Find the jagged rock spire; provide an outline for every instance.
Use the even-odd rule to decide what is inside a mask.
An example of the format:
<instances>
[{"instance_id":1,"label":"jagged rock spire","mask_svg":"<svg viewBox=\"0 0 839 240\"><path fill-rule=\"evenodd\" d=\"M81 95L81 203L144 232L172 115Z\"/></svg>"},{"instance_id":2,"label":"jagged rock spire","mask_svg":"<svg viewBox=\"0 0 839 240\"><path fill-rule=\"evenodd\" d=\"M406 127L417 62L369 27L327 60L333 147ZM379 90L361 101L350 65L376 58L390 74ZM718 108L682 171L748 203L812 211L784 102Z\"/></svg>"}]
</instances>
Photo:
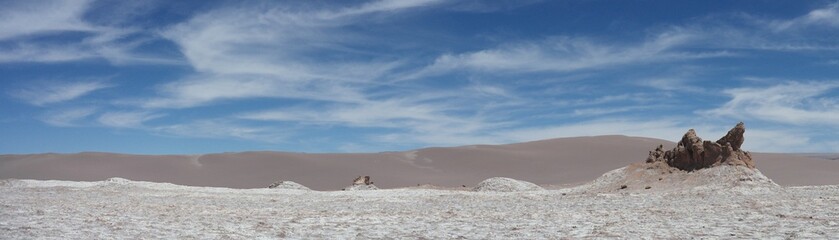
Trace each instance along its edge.
<instances>
[{"instance_id":1,"label":"jagged rock spire","mask_svg":"<svg viewBox=\"0 0 839 240\"><path fill-rule=\"evenodd\" d=\"M740 149L744 141L745 125L741 121L723 137L716 142L704 141L696 135L695 131L691 129L684 135L676 147L671 150L663 151L663 146L659 146L655 151L651 151L647 160L648 163L659 162L663 162L671 166L682 170L691 171L715 166L723 164L734 165L742 165L751 168L755 167L754 163L749 153Z\"/></svg>"},{"instance_id":2,"label":"jagged rock spire","mask_svg":"<svg viewBox=\"0 0 839 240\"><path fill-rule=\"evenodd\" d=\"M723 137L716 141L717 144L724 145L727 143L731 144L733 150L739 150L744 141L744 137L745 127L743 122L739 122L735 127L728 131L728 133Z\"/></svg>"}]
</instances>

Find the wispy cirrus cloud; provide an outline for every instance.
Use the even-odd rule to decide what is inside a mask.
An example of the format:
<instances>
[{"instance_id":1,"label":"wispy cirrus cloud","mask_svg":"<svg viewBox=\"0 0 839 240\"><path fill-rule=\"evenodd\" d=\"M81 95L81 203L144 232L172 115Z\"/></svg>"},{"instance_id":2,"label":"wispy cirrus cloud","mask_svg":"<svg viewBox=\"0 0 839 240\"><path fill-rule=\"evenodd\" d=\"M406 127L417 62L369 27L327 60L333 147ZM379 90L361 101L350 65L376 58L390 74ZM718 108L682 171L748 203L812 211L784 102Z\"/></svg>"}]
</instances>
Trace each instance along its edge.
<instances>
[{"instance_id":1,"label":"wispy cirrus cloud","mask_svg":"<svg viewBox=\"0 0 839 240\"><path fill-rule=\"evenodd\" d=\"M776 31L781 31L798 30L802 28L817 27L826 27L839 28L839 3L833 3L821 8L815 9L802 16L791 19L769 21L768 23L771 28Z\"/></svg>"},{"instance_id":2,"label":"wispy cirrus cloud","mask_svg":"<svg viewBox=\"0 0 839 240\"><path fill-rule=\"evenodd\" d=\"M442 54L426 67L414 72L403 73L401 79L415 79L461 71L484 72L509 74L535 72L568 72L595 69L604 69L622 66L647 64L724 57L737 57L741 50L805 51L830 50L839 50L839 46L833 41L831 36L824 36L817 33L805 33L810 37L802 38L802 32L786 32L780 31L814 26L831 27L839 27L839 4L834 3L822 8L813 10L805 15L790 19L766 19L748 15L744 20L741 15L725 17L733 21L745 22L747 26L737 25L715 19L701 19L693 23L682 25L673 25L663 28L649 38L633 43L624 41L619 44L602 42L598 39L579 37L556 36L537 41L532 40L501 44L496 47L471 52Z\"/></svg>"},{"instance_id":3,"label":"wispy cirrus cloud","mask_svg":"<svg viewBox=\"0 0 839 240\"><path fill-rule=\"evenodd\" d=\"M104 81L89 81L67 82L51 81L49 82L41 82L10 92L12 96L22 100L32 105L41 106L69 101L76 99L102 89L114 86Z\"/></svg>"},{"instance_id":4,"label":"wispy cirrus cloud","mask_svg":"<svg viewBox=\"0 0 839 240\"><path fill-rule=\"evenodd\" d=\"M282 6L225 8L200 14L163 32L163 36L177 44L197 74L159 87L160 97L150 99L140 105L150 108L180 108L198 106L215 101L254 98L280 98L340 102L359 102L365 100L361 89L375 85L374 81L401 65L400 60L363 57L348 57L366 53L356 50L355 46L362 45L369 39L361 34L341 28L370 20L363 16L390 13L437 4L442 1L429 0L392 1L371 1L357 6L329 9L290 9ZM331 56L344 60L331 60Z\"/></svg>"},{"instance_id":5,"label":"wispy cirrus cloud","mask_svg":"<svg viewBox=\"0 0 839 240\"><path fill-rule=\"evenodd\" d=\"M254 141L274 143L281 142L289 137L285 130L272 127L263 127L253 126L237 123L230 120L222 119L204 119L195 121L173 124L145 128L154 133L170 136L196 138L204 138L227 139L233 138Z\"/></svg>"},{"instance_id":6,"label":"wispy cirrus cloud","mask_svg":"<svg viewBox=\"0 0 839 240\"><path fill-rule=\"evenodd\" d=\"M82 125L86 122L85 119L95 114L98 110L94 107L76 107L72 108L69 108L53 110L48 111L41 115L38 119L49 125L53 126L62 127L76 127Z\"/></svg>"},{"instance_id":7,"label":"wispy cirrus cloud","mask_svg":"<svg viewBox=\"0 0 839 240\"><path fill-rule=\"evenodd\" d=\"M793 81L785 83L763 87L749 87L728 89L723 92L732 98L723 105L717 108L705 111L699 113L720 116L755 119L763 121L797 125L814 124L839 127L839 98L836 97L836 93L839 88L839 82L800 82Z\"/></svg>"},{"instance_id":8,"label":"wispy cirrus cloud","mask_svg":"<svg viewBox=\"0 0 839 240\"><path fill-rule=\"evenodd\" d=\"M355 49L373 39L356 32L346 30L341 28L372 20L364 16L389 13L436 4L441 1L430 0L392 1L387 0L370 2L360 6L321 10L289 9L279 6L271 6L263 8L247 7L215 10L195 16L185 23L177 24L164 32L163 36L176 43L194 68L201 73L226 74L254 74L270 76L287 81L327 80L358 81L365 82L377 77L394 67L398 62L391 60L379 60L367 58L346 57L366 53ZM315 59L311 54L324 54ZM337 62L329 58L345 58Z\"/></svg>"},{"instance_id":9,"label":"wispy cirrus cloud","mask_svg":"<svg viewBox=\"0 0 839 240\"><path fill-rule=\"evenodd\" d=\"M106 112L100 115L97 119L97 121L105 126L115 128L140 128L145 127L144 123L147 121L162 117L164 116L161 114L145 111L119 111L117 112Z\"/></svg>"},{"instance_id":10,"label":"wispy cirrus cloud","mask_svg":"<svg viewBox=\"0 0 839 240\"><path fill-rule=\"evenodd\" d=\"M145 108L185 108L201 106L224 100L236 100L254 98L270 98L301 99L317 101L338 102L356 102L363 101L364 97L357 88L350 85L327 81L287 81L259 75L219 75L209 74L192 76L191 78L177 81L158 86L159 96L150 99L140 100L139 105Z\"/></svg>"},{"instance_id":11,"label":"wispy cirrus cloud","mask_svg":"<svg viewBox=\"0 0 839 240\"><path fill-rule=\"evenodd\" d=\"M311 8L270 4L216 9L196 15L184 22L167 28L162 35L176 44L196 72L182 79L157 86L157 96L135 101L137 106L147 109L181 109L215 104L219 102L260 98L270 98L278 101L301 102L284 108L239 114L234 117L157 127L155 131L164 132L171 135L204 136L190 132L210 127L230 127L236 131L219 131L213 137L227 136L244 139L273 139L276 132L285 132L286 128L249 127L241 121L286 122L311 125L374 126L389 126L393 123L405 124L418 121L431 122L430 117L447 118L436 109L429 109L429 105L400 101L383 95L406 94L397 88L394 93L384 93L374 89L381 86L377 81L403 65L402 60L385 56L380 52L360 50L378 43L363 32L346 29L399 16L393 13L417 10L442 4L437 0L419 0L401 1L383 0L342 7ZM318 106L307 110L306 106Z\"/></svg>"},{"instance_id":12,"label":"wispy cirrus cloud","mask_svg":"<svg viewBox=\"0 0 839 240\"><path fill-rule=\"evenodd\" d=\"M542 41L507 44L494 48L473 52L457 54L446 54L439 57L429 66L404 77L404 79L412 79L448 73L454 71L465 70L482 72L503 73L552 72L564 72L615 67L616 66L672 61L728 56L731 54L724 51L691 52L678 50L680 46L693 42L696 36L683 32L665 32L639 43L619 46L612 44L602 44L592 39L564 37L554 37Z\"/></svg>"},{"instance_id":13,"label":"wispy cirrus cloud","mask_svg":"<svg viewBox=\"0 0 839 240\"><path fill-rule=\"evenodd\" d=\"M451 114L447 111L458 110L454 107L444 104L415 102L404 99L390 99L379 101L373 101L351 104L343 104L325 107L321 107L317 110L301 108L289 108L272 110L242 114L239 118L252 120L296 122L308 124L336 125L357 127L380 128L390 128L406 130L444 130L442 129L434 129L440 126L445 126L453 128L448 130L467 131L479 129L486 124L476 119Z\"/></svg>"},{"instance_id":14,"label":"wispy cirrus cloud","mask_svg":"<svg viewBox=\"0 0 839 240\"><path fill-rule=\"evenodd\" d=\"M0 63L19 62L31 62L50 63L96 59L104 59L113 64L135 64L139 63L168 64L179 64L183 61L175 57L162 57L138 53L133 50L154 37L154 35L136 28L110 26L95 24L85 20L85 15L95 1L83 0L55 1L48 0L22 1L6 4L0 12Z\"/></svg>"},{"instance_id":15,"label":"wispy cirrus cloud","mask_svg":"<svg viewBox=\"0 0 839 240\"><path fill-rule=\"evenodd\" d=\"M95 27L83 21L82 16L91 2L91 0L69 0L67 1L22 1L8 2L4 4L4 8L0 10L0 40L43 34L49 34L67 31L92 32L98 31Z\"/></svg>"},{"instance_id":16,"label":"wispy cirrus cloud","mask_svg":"<svg viewBox=\"0 0 839 240\"><path fill-rule=\"evenodd\" d=\"M75 47L47 46L35 44L22 43L16 44L12 47L5 49L0 48L0 63L17 62L48 62L52 63L59 62L75 61L79 60L90 59L97 57L95 54Z\"/></svg>"}]
</instances>

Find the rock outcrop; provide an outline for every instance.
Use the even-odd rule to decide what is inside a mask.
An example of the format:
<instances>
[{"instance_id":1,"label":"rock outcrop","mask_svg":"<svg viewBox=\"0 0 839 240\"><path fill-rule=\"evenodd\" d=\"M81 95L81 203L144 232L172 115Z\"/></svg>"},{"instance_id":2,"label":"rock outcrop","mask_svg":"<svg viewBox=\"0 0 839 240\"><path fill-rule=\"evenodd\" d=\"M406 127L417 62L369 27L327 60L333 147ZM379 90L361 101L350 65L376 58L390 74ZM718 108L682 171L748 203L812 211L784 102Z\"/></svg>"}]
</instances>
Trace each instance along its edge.
<instances>
[{"instance_id":1,"label":"rock outcrop","mask_svg":"<svg viewBox=\"0 0 839 240\"><path fill-rule=\"evenodd\" d=\"M359 176L353 181L353 185L369 185L373 184L370 177L368 176Z\"/></svg>"},{"instance_id":2,"label":"rock outcrop","mask_svg":"<svg viewBox=\"0 0 839 240\"><path fill-rule=\"evenodd\" d=\"M479 192L511 192L530 191L543 190L543 188L533 183L525 181L502 177L493 177L485 180L479 183L473 190Z\"/></svg>"},{"instance_id":3,"label":"rock outcrop","mask_svg":"<svg viewBox=\"0 0 839 240\"><path fill-rule=\"evenodd\" d=\"M374 185L369 176L359 176L354 180L352 185L347 187L341 190L347 191L368 190L377 190L378 188Z\"/></svg>"},{"instance_id":4,"label":"rock outcrop","mask_svg":"<svg viewBox=\"0 0 839 240\"><path fill-rule=\"evenodd\" d=\"M702 192L717 191L734 191L742 193L752 193L764 191L773 191L780 187L756 168L750 154L740 149L744 141L745 126L741 121L723 137L715 142L705 141L698 137L693 129L689 130L677 144L675 148L665 151L660 144L654 151L650 151L646 162L635 163L625 167L608 172L591 183L573 188L570 192L585 193L641 192L692 191Z\"/></svg>"},{"instance_id":5,"label":"rock outcrop","mask_svg":"<svg viewBox=\"0 0 839 240\"><path fill-rule=\"evenodd\" d=\"M649 156L646 161L648 163L665 163L672 167L687 171L692 171L724 164L738 166L745 166L752 169L756 167L749 153L742 150L741 147L744 141L745 126L741 121L724 136L715 142L708 141L704 141L696 135L695 131L691 129L684 135L676 147L671 150L664 151L662 146L657 147L654 151L650 151Z\"/></svg>"},{"instance_id":6,"label":"rock outcrop","mask_svg":"<svg viewBox=\"0 0 839 240\"><path fill-rule=\"evenodd\" d=\"M298 183L290 181L277 181L268 186L269 189L284 189L305 190L310 190L309 188L302 185Z\"/></svg>"}]
</instances>

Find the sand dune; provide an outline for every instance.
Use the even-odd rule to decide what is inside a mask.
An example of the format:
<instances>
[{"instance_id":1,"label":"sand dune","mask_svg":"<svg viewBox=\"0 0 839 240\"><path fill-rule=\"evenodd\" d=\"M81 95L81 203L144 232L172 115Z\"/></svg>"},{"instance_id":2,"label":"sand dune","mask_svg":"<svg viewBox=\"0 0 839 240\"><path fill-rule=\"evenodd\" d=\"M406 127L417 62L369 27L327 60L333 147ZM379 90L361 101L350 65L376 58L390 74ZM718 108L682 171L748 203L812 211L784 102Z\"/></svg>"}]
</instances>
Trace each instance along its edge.
<instances>
[{"instance_id":1,"label":"sand dune","mask_svg":"<svg viewBox=\"0 0 839 240\"><path fill-rule=\"evenodd\" d=\"M426 184L446 186L472 186L490 177L508 177L540 184L578 184L593 180L606 172L646 159L648 151L661 143L669 148L676 144L665 140L620 136L598 136L555 139L504 145L481 145L445 148L429 148L412 151L356 154L315 154L276 152L253 152L194 155L136 155L103 153L8 155L0 155L0 178L72 180L77 181L99 181L114 177L143 181L166 182L184 185L244 188L262 188L278 180L291 180L316 190L337 190L348 185L353 178L360 175L371 175L376 186L383 188L405 187ZM816 185L839 184L839 161L805 155L754 153L757 168L780 185Z\"/></svg>"}]
</instances>

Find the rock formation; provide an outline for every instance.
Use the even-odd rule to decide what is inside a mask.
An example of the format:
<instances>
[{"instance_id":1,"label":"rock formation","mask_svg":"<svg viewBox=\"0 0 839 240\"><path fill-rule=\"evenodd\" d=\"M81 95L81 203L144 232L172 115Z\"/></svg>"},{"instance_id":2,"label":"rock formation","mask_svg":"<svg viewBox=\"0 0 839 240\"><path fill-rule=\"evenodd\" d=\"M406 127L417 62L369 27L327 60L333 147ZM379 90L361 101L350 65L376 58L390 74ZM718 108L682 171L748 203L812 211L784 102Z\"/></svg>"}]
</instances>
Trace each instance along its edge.
<instances>
[{"instance_id":1,"label":"rock formation","mask_svg":"<svg viewBox=\"0 0 839 240\"><path fill-rule=\"evenodd\" d=\"M646 161L648 163L665 163L672 167L687 171L691 171L716 166L723 164L739 166L744 166L754 169L755 165L749 153L742 150L741 147L744 141L745 126L741 121L724 136L715 142L708 141L704 141L696 135L695 131L691 129L684 135L676 147L671 150L664 151L662 146L657 147L654 151L650 151L649 156Z\"/></svg>"},{"instance_id":2,"label":"rock formation","mask_svg":"<svg viewBox=\"0 0 839 240\"><path fill-rule=\"evenodd\" d=\"M347 187L341 190L347 191L366 190L377 190L378 188L374 185L369 176L359 176L354 180L352 185Z\"/></svg>"},{"instance_id":3,"label":"rock formation","mask_svg":"<svg viewBox=\"0 0 839 240\"><path fill-rule=\"evenodd\" d=\"M366 185L370 185L374 182L372 182L370 177L368 176L359 176L353 181L353 185L362 185L360 184Z\"/></svg>"},{"instance_id":4,"label":"rock formation","mask_svg":"<svg viewBox=\"0 0 839 240\"><path fill-rule=\"evenodd\" d=\"M654 151L650 151L646 162L640 162L608 172L592 182L575 188L570 192L593 193L626 192L642 192L683 191L687 189L700 192L717 191L739 191L745 193L752 193L762 191L775 191L779 186L755 168L751 155L741 149L744 140L745 126L741 121L724 136L715 142L705 141L698 137L693 129L689 130L682 138L673 149L665 151L663 146L659 145Z\"/></svg>"}]
</instances>

